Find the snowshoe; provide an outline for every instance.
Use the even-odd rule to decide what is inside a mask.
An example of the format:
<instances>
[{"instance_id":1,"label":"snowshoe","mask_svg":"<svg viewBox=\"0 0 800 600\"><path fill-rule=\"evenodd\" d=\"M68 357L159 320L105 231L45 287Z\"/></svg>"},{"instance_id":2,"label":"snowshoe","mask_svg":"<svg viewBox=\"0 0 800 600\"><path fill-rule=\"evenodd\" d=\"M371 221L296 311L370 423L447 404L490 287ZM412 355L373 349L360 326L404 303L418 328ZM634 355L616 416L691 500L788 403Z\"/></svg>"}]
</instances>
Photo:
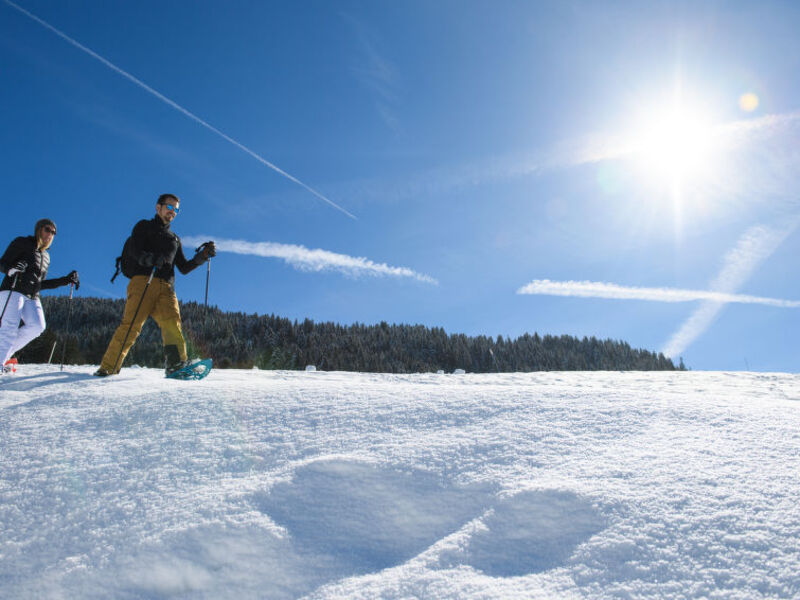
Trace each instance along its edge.
<instances>
[{"instance_id":1,"label":"snowshoe","mask_svg":"<svg viewBox=\"0 0 800 600\"><path fill-rule=\"evenodd\" d=\"M166 378L185 380L200 380L207 376L211 370L213 361L210 359L192 359L166 369Z\"/></svg>"}]
</instances>

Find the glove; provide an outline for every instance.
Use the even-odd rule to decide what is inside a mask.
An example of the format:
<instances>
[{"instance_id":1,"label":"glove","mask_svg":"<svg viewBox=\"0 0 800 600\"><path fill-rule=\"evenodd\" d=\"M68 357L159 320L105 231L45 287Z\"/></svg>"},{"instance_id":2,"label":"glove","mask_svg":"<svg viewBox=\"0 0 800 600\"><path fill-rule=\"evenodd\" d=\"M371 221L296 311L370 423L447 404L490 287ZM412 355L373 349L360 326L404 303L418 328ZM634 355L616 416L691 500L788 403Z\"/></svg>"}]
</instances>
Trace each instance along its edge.
<instances>
[{"instance_id":1,"label":"glove","mask_svg":"<svg viewBox=\"0 0 800 600\"><path fill-rule=\"evenodd\" d=\"M209 241L203 245L205 257L208 259L212 257L216 256L216 247L214 241Z\"/></svg>"},{"instance_id":2,"label":"glove","mask_svg":"<svg viewBox=\"0 0 800 600\"><path fill-rule=\"evenodd\" d=\"M210 241L203 244L196 249L195 262L204 262L208 260L216 255L216 247L214 241Z\"/></svg>"},{"instance_id":3,"label":"glove","mask_svg":"<svg viewBox=\"0 0 800 600\"><path fill-rule=\"evenodd\" d=\"M65 284L73 284L76 291L79 289L80 285L79 276L77 271L73 270L64 278Z\"/></svg>"},{"instance_id":4,"label":"glove","mask_svg":"<svg viewBox=\"0 0 800 600\"><path fill-rule=\"evenodd\" d=\"M24 272L27 268L27 262L21 260L16 263L8 270L7 274L10 278L19 272Z\"/></svg>"}]
</instances>

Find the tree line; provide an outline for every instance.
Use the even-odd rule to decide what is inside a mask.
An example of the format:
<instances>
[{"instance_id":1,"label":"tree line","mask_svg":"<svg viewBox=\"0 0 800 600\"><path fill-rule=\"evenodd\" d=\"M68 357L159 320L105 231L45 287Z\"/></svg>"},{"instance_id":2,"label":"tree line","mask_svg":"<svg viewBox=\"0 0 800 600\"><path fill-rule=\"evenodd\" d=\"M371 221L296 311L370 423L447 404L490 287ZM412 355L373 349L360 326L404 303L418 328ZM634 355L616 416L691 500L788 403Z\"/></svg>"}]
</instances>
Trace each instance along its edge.
<instances>
[{"instance_id":1,"label":"tree line","mask_svg":"<svg viewBox=\"0 0 800 600\"><path fill-rule=\"evenodd\" d=\"M447 334L443 328L418 325L363 324L343 325L328 322L294 321L277 316L226 312L194 302L181 303L182 320L189 355L213 358L217 368L304 369L309 364L323 370L405 373L463 370L478 373L565 370L677 370L685 368L682 361L678 366L662 354L630 347L626 342L583 337L525 334L516 338ZM48 323L45 332L16 355L21 362L49 362L72 364L98 364L122 316L125 301L86 297L44 296L42 300ZM163 355L160 331L149 318L124 365L163 367Z\"/></svg>"}]
</instances>

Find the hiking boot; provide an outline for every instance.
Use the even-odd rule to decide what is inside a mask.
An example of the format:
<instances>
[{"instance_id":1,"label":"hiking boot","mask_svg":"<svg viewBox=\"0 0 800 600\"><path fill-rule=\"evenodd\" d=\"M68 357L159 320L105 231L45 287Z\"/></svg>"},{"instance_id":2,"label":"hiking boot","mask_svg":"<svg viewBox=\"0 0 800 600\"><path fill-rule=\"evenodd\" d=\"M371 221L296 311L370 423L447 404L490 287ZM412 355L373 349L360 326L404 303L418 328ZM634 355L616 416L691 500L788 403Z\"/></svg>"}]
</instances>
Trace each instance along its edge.
<instances>
[{"instance_id":1,"label":"hiking boot","mask_svg":"<svg viewBox=\"0 0 800 600\"><path fill-rule=\"evenodd\" d=\"M102 368L100 368L95 372L93 374L94 376L99 377L106 377L112 375L111 373Z\"/></svg>"},{"instance_id":2,"label":"hiking boot","mask_svg":"<svg viewBox=\"0 0 800 600\"><path fill-rule=\"evenodd\" d=\"M165 370L165 374L168 376L174 373L192 365L198 362L201 359L189 359L185 361L179 361L170 365L166 366Z\"/></svg>"}]
</instances>

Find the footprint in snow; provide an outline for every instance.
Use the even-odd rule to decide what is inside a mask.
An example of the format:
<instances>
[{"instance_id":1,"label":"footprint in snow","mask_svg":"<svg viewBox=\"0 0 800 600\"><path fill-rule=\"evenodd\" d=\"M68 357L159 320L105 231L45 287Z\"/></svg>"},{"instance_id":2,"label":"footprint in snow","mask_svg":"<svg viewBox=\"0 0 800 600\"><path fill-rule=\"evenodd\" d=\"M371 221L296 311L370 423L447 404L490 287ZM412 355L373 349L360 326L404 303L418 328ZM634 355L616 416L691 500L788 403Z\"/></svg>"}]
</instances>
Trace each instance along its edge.
<instances>
[{"instance_id":1,"label":"footprint in snow","mask_svg":"<svg viewBox=\"0 0 800 600\"><path fill-rule=\"evenodd\" d=\"M577 546L605 528L604 520L599 510L588 500L569 491L547 490L526 491L496 503L481 520L483 525L471 537L458 556L448 557L450 562L460 562L494 577L506 577L519 576L546 571L565 564Z\"/></svg>"},{"instance_id":2,"label":"footprint in snow","mask_svg":"<svg viewBox=\"0 0 800 600\"><path fill-rule=\"evenodd\" d=\"M289 532L296 554L317 558L340 577L370 573L402 564L417 555L442 538L453 533L485 510L495 492L486 488L461 488L426 472L403 472L366 463L340 460L321 460L299 468L290 482L276 485L266 494L260 495L256 501L258 508Z\"/></svg>"},{"instance_id":3,"label":"footprint in snow","mask_svg":"<svg viewBox=\"0 0 800 600\"><path fill-rule=\"evenodd\" d=\"M588 499L569 491L557 490L534 490L499 499L489 486L464 488L425 472L417 471L404 472L367 463L342 460L320 460L297 469L291 481L279 484L255 498L257 507L288 532L289 551L296 563L306 565L306 584L310 587L345 577L373 573L405 563L444 538L479 519L478 524L458 551L444 550L439 559L439 565L468 565L492 577L510 577L542 572L564 565L578 545L606 527L601 511Z\"/></svg>"}]
</instances>

